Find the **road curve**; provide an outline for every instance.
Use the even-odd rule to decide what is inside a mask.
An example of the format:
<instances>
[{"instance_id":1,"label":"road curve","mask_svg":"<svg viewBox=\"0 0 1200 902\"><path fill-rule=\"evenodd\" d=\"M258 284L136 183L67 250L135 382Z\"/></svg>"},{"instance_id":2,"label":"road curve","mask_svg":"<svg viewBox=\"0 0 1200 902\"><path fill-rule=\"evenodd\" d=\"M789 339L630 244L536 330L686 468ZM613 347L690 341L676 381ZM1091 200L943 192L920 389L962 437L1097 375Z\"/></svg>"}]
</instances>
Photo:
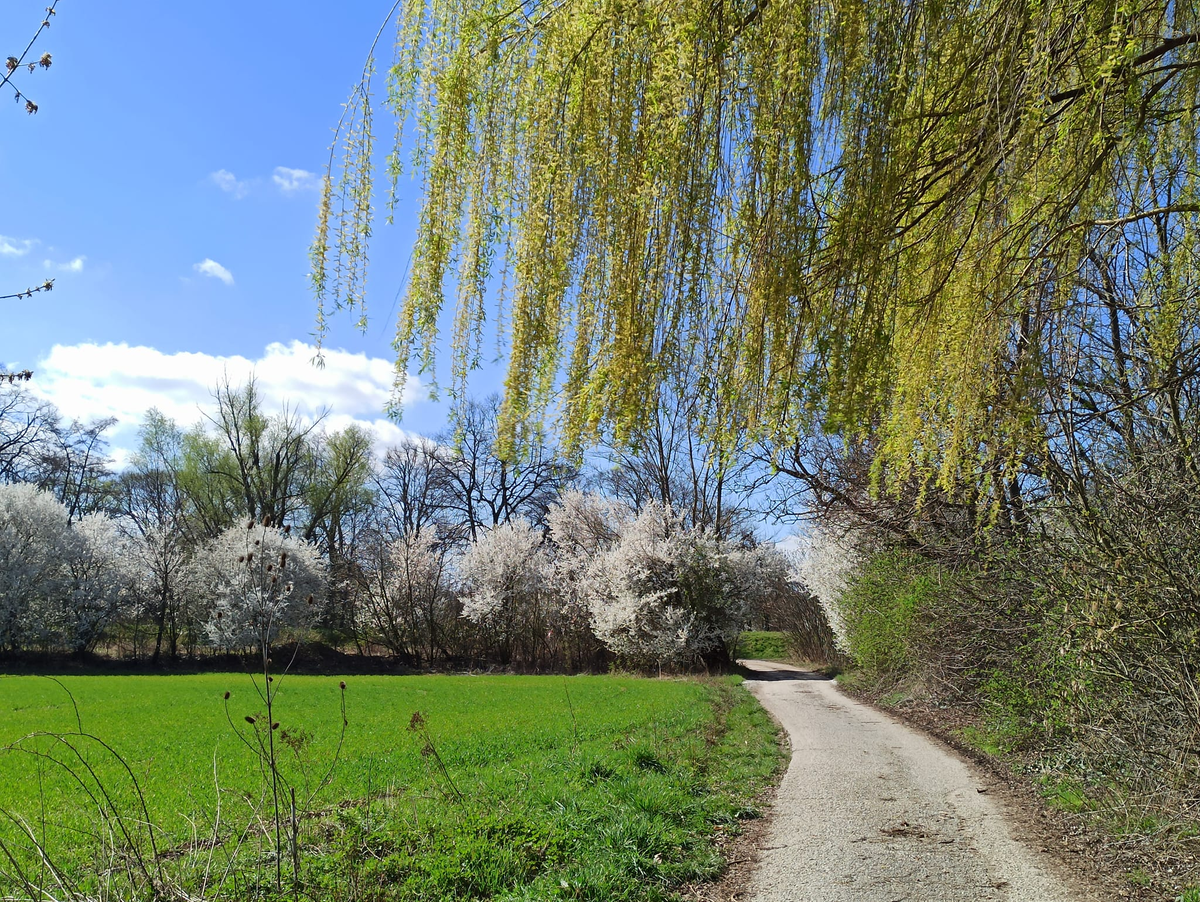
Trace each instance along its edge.
<instances>
[{"instance_id":1,"label":"road curve","mask_svg":"<svg viewBox=\"0 0 1200 902\"><path fill-rule=\"evenodd\" d=\"M776 797L772 822L751 881L749 897L754 902L960 902L1091 902L1100 898L1061 875L1049 857L1016 841L1000 807L968 765L932 740L841 693L831 681L773 662L743 661L745 666L763 676L746 684L789 733L793 755Z\"/></svg>"}]
</instances>

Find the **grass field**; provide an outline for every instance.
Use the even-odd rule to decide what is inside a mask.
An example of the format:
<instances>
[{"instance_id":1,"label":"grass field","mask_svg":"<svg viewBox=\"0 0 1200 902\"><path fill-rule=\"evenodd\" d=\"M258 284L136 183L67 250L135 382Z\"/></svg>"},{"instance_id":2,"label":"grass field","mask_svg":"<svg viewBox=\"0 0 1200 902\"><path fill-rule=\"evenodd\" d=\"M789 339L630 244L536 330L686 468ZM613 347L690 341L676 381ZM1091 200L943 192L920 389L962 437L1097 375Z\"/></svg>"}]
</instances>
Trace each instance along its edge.
<instances>
[{"instance_id":1,"label":"grass field","mask_svg":"<svg viewBox=\"0 0 1200 902\"><path fill-rule=\"evenodd\" d=\"M671 681L615 677L387 676L346 678L344 740L339 677L281 677L272 732L250 676L215 674L151 677L0 678L0 809L14 816L0 821L0 896L84 892L96 898L176 893L209 898L397 899L663 899L682 884L714 876L722 867L713 838L732 830L781 762L774 728L749 695L732 681ZM258 744L274 739L279 782L275 783Z\"/></svg>"},{"instance_id":2,"label":"grass field","mask_svg":"<svg viewBox=\"0 0 1200 902\"><path fill-rule=\"evenodd\" d=\"M791 659L792 654L788 646L787 635L782 632L756 631L746 631L740 634L735 652L735 657L741 659L755 659L764 660L787 661Z\"/></svg>"}]
</instances>

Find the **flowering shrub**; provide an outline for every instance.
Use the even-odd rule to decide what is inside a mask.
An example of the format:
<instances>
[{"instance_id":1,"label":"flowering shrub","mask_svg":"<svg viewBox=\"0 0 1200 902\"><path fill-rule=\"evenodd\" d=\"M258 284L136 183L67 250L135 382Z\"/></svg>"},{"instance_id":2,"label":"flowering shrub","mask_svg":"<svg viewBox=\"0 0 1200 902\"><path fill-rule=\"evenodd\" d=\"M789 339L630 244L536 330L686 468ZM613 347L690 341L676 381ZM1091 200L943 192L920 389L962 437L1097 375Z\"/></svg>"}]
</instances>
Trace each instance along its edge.
<instances>
[{"instance_id":1,"label":"flowering shrub","mask_svg":"<svg viewBox=\"0 0 1200 902\"><path fill-rule=\"evenodd\" d=\"M526 663L544 659L555 605L555 598L551 590L553 565L541 535L528 521L518 519L495 527L481 533L462 555L457 565L462 601L462 613L468 619L484 627L491 640L496 643L501 663L508 664L517 652Z\"/></svg>"},{"instance_id":2,"label":"flowering shrub","mask_svg":"<svg viewBox=\"0 0 1200 902\"><path fill-rule=\"evenodd\" d=\"M810 530L807 543L796 562L796 568L803 582L818 600L832 629L839 651L849 651L848 637L840 603L849 586L850 579L863 562L863 555L846 533L833 528L817 525Z\"/></svg>"},{"instance_id":3,"label":"flowering shrub","mask_svg":"<svg viewBox=\"0 0 1200 902\"><path fill-rule=\"evenodd\" d=\"M12 650L32 647L80 652L90 649L117 612L131 578L126 560L124 542L111 521L101 515L89 515L72 528L66 507L51 494L26 483L0 485L0 647Z\"/></svg>"},{"instance_id":4,"label":"flowering shrub","mask_svg":"<svg viewBox=\"0 0 1200 902\"><path fill-rule=\"evenodd\" d=\"M196 560L197 578L210 600L206 629L210 642L228 648L266 648L284 628L299 628L311 623L318 612L326 590L325 566L315 547L292 537L283 530L252 523L231 527L199 553Z\"/></svg>"},{"instance_id":5,"label":"flowering shrub","mask_svg":"<svg viewBox=\"0 0 1200 902\"><path fill-rule=\"evenodd\" d=\"M71 589L69 595L58 595L59 604L50 606L51 615L45 618L54 622L59 643L71 651L80 652L91 649L127 599L134 579L127 542L111 519L99 514L89 514L74 526L73 552L67 562Z\"/></svg>"},{"instance_id":6,"label":"flowering shrub","mask_svg":"<svg viewBox=\"0 0 1200 902\"><path fill-rule=\"evenodd\" d=\"M579 590L589 607L596 635L613 652L638 666L680 664L698 657L707 660L725 660L746 618L748 604L755 590L755 570L761 563L756 552L729 545L702 531L685 529L679 516L663 505L650 504L634 519L623 526L619 536L608 549L596 554L580 581Z\"/></svg>"},{"instance_id":7,"label":"flowering shrub","mask_svg":"<svg viewBox=\"0 0 1200 902\"><path fill-rule=\"evenodd\" d=\"M13 651L33 642L47 643L52 637L53 628L42 619L54 600L69 592L70 586L67 562L75 551L76 539L70 528L66 508L49 493L40 491L31 484L0 485L0 647Z\"/></svg>"},{"instance_id":8,"label":"flowering shrub","mask_svg":"<svg viewBox=\"0 0 1200 902\"><path fill-rule=\"evenodd\" d=\"M431 658L434 652L432 647L421 648L427 641L430 646L436 644L439 625L448 616L448 586L445 545L440 542L435 528L427 527L399 537L380 546L364 577L358 614L360 628L394 654L418 656L425 651Z\"/></svg>"}]
</instances>

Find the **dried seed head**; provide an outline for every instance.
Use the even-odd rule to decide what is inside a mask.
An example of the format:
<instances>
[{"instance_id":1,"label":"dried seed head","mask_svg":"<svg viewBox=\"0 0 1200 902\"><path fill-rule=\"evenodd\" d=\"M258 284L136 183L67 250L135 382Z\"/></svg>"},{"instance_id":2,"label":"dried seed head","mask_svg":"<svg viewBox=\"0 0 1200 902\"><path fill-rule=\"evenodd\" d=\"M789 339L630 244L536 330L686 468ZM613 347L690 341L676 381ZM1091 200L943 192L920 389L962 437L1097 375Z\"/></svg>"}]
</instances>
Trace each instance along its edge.
<instances>
[{"instance_id":1,"label":"dried seed head","mask_svg":"<svg viewBox=\"0 0 1200 902\"><path fill-rule=\"evenodd\" d=\"M425 721L423 717L419 711L414 711L411 717L408 727L409 731L417 731L424 725Z\"/></svg>"},{"instance_id":2,"label":"dried seed head","mask_svg":"<svg viewBox=\"0 0 1200 902\"><path fill-rule=\"evenodd\" d=\"M244 555L240 555L237 560L237 561L240 565L246 561L246 556Z\"/></svg>"},{"instance_id":3,"label":"dried seed head","mask_svg":"<svg viewBox=\"0 0 1200 902\"><path fill-rule=\"evenodd\" d=\"M267 677L267 681L269 682L273 682L274 679L272 675L268 675Z\"/></svg>"},{"instance_id":4,"label":"dried seed head","mask_svg":"<svg viewBox=\"0 0 1200 902\"><path fill-rule=\"evenodd\" d=\"M227 690L224 694L224 699L227 700L230 698L231 693Z\"/></svg>"},{"instance_id":5,"label":"dried seed head","mask_svg":"<svg viewBox=\"0 0 1200 902\"><path fill-rule=\"evenodd\" d=\"M220 620L223 619L223 613L222 611L218 611L216 615L216 619Z\"/></svg>"},{"instance_id":6,"label":"dried seed head","mask_svg":"<svg viewBox=\"0 0 1200 902\"><path fill-rule=\"evenodd\" d=\"M256 721L255 717L246 714L245 719L248 724L255 725Z\"/></svg>"},{"instance_id":7,"label":"dried seed head","mask_svg":"<svg viewBox=\"0 0 1200 902\"><path fill-rule=\"evenodd\" d=\"M273 731L278 729L280 725L279 722L276 722L272 724L271 728Z\"/></svg>"},{"instance_id":8,"label":"dried seed head","mask_svg":"<svg viewBox=\"0 0 1200 902\"><path fill-rule=\"evenodd\" d=\"M248 531L253 529L255 525L255 521L252 519L248 521L246 529L247 527Z\"/></svg>"},{"instance_id":9,"label":"dried seed head","mask_svg":"<svg viewBox=\"0 0 1200 902\"><path fill-rule=\"evenodd\" d=\"M268 573L273 572L274 568L274 564L268 564L266 570Z\"/></svg>"},{"instance_id":10,"label":"dried seed head","mask_svg":"<svg viewBox=\"0 0 1200 902\"><path fill-rule=\"evenodd\" d=\"M339 686L340 690L344 691L346 688L346 683L344 680L339 682Z\"/></svg>"},{"instance_id":11,"label":"dried seed head","mask_svg":"<svg viewBox=\"0 0 1200 902\"><path fill-rule=\"evenodd\" d=\"M315 600L314 596L311 592L307 598L307 603L310 605L314 604Z\"/></svg>"}]
</instances>

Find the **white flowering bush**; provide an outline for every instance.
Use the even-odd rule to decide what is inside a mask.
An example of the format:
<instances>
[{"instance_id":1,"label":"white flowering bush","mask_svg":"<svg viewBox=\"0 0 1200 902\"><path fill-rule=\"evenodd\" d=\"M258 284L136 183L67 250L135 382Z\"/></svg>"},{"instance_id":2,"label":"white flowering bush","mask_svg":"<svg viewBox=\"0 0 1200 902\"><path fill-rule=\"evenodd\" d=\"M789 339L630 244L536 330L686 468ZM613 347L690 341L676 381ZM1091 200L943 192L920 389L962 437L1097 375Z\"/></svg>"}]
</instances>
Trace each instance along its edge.
<instances>
[{"instance_id":1,"label":"white flowering bush","mask_svg":"<svg viewBox=\"0 0 1200 902\"><path fill-rule=\"evenodd\" d=\"M440 542L435 528L427 527L399 537L381 546L364 574L358 611L359 625L366 635L379 642L392 653L417 657L423 654L433 657L439 628L448 615L449 593L445 543Z\"/></svg>"},{"instance_id":2,"label":"white flowering bush","mask_svg":"<svg viewBox=\"0 0 1200 902\"><path fill-rule=\"evenodd\" d=\"M684 528L681 518L667 507L652 503L622 529L618 540L594 558L580 584L580 591L589 606L596 635L613 652L638 666L680 664L696 659L724 660L744 622L754 591L755 570L761 565L753 552L725 543L704 532Z\"/></svg>"},{"instance_id":3,"label":"white flowering bush","mask_svg":"<svg viewBox=\"0 0 1200 902\"><path fill-rule=\"evenodd\" d=\"M73 527L75 541L73 551L67 563L70 576L70 592L49 600L46 619L53 622L60 645L74 652L83 652L92 648L129 598L134 579L128 542L109 518L99 514L89 514Z\"/></svg>"},{"instance_id":4,"label":"white flowering bush","mask_svg":"<svg viewBox=\"0 0 1200 902\"><path fill-rule=\"evenodd\" d=\"M198 553L195 561L196 577L209 600L206 624L207 637L214 644L228 649L249 648L264 650L276 639L281 630L303 628L315 620L326 594L326 567L315 547L280 530L251 523L230 528Z\"/></svg>"},{"instance_id":5,"label":"white flowering bush","mask_svg":"<svg viewBox=\"0 0 1200 902\"><path fill-rule=\"evenodd\" d=\"M66 508L48 492L40 491L31 484L0 485L0 649L17 650L32 644L49 645L55 640L53 623L44 619L71 589L68 562L76 552L78 540L70 526Z\"/></svg>"},{"instance_id":6,"label":"white flowering bush","mask_svg":"<svg viewBox=\"0 0 1200 902\"><path fill-rule=\"evenodd\" d=\"M463 615L469 620L483 627L505 665L517 657L524 662L535 661L544 656L555 599L552 590L553 565L541 533L527 521L519 519L482 531L457 562Z\"/></svg>"},{"instance_id":7,"label":"white flowering bush","mask_svg":"<svg viewBox=\"0 0 1200 902\"><path fill-rule=\"evenodd\" d=\"M110 520L96 513L71 526L66 507L52 495L29 484L0 485L0 648L11 650L26 648L80 652L90 650L119 611L132 578L123 538Z\"/></svg>"},{"instance_id":8,"label":"white flowering bush","mask_svg":"<svg viewBox=\"0 0 1200 902\"><path fill-rule=\"evenodd\" d=\"M850 579L863 562L864 556L845 531L817 524L811 527L795 564L799 577L819 603L833 632L838 651L845 652L849 649L846 625L841 610L841 600L848 588Z\"/></svg>"}]
</instances>

